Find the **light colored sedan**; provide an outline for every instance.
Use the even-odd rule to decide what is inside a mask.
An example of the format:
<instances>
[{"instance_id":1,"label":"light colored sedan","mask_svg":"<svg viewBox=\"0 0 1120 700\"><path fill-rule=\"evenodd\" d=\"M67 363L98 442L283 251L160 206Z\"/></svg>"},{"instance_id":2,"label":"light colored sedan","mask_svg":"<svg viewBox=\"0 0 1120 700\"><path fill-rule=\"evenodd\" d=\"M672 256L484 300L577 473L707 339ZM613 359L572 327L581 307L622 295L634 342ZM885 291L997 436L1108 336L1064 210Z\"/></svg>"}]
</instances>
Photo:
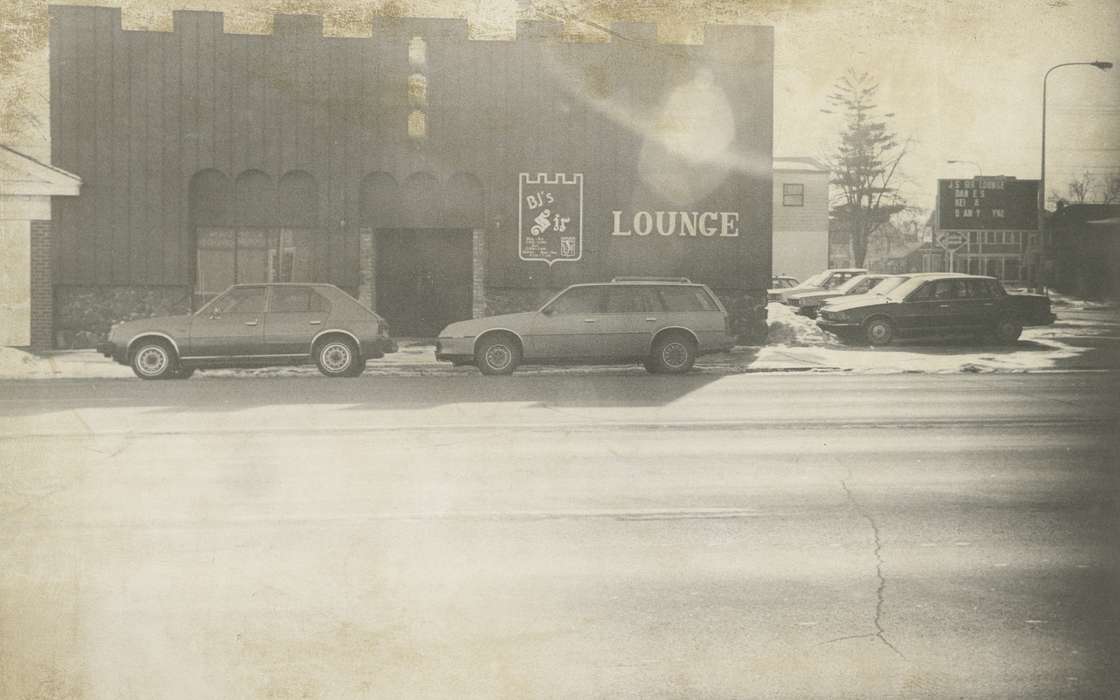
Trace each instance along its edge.
<instances>
[{"instance_id":1,"label":"light colored sedan","mask_svg":"<svg viewBox=\"0 0 1120 700\"><path fill-rule=\"evenodd\" d=\"M364 371L367 358L376 358L398 350L383 319L332 284L266 283L235 285L192 314L141 319L114 324L104 342L98 344L98 351L119 363L131 366L141 379L186 379L198 368L255 367L314 362L323 374L330 377L353 377Z\"/></svg>"},{"instance_id":2,"label":"light colored sedan","mask_svg":"<svg viewBox=\"0 0 1120 700\"><path fill-rule=\"evenodd\" d=\"M602 363L640 361L648 371L656 373L679 373L689 371L698 355L730 349L734 344L727 312L710 288L681 278L617 278L609 283L572 285L535 311L487 317L450 324L440 333L436 348L436 358L458 365L473 364L487 375L512 373L520 363L579 362Z\"/></svg>"}]
</instances>

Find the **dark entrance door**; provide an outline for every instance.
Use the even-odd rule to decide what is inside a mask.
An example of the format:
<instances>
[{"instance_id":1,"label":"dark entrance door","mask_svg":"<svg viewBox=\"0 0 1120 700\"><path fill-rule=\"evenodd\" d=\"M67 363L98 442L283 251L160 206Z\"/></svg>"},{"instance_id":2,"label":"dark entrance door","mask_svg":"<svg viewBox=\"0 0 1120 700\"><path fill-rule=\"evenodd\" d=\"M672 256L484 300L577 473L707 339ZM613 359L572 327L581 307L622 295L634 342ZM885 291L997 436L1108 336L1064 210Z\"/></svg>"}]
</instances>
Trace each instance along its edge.
<instances>
[{"instance_id":1,"label":"dark entrance door","mask_svg":"<svg viewBox=\"0 0 1120 700\"><path fill-rule=\"evenodd\" d=\"M388 320L393 335L399 337L434 337L448 323L471 318L472 304L472 232L468 229L382 229L377 232L376 297L377 312Z\"/></svg>"}]
</instances>

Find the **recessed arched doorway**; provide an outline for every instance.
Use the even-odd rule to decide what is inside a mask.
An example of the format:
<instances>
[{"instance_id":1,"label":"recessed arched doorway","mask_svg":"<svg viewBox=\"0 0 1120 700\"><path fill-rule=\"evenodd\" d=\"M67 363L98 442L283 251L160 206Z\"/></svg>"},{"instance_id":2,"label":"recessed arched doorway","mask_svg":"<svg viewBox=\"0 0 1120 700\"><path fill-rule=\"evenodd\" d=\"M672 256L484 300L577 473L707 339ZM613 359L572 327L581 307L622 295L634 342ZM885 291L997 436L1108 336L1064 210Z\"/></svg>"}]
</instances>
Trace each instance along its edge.
<instances>
[{"instance_id":1,"label":"recessed arched doorway","mask_svg":"<svg viewBox=\"0 0 1120 700\"><path fill-rule=\"evenodd\" d=\"M470 318L473 310L475 230L481 227L481 187L472 175L454 175L444 188L433 174L415 173L399 184L387 173L375 173L363 178L361 208L362 227L370 231L375 240L373 247L376 311L387 319L394 335L401 337L433 337L449 323Z\"/></svg>"}]
</instances>

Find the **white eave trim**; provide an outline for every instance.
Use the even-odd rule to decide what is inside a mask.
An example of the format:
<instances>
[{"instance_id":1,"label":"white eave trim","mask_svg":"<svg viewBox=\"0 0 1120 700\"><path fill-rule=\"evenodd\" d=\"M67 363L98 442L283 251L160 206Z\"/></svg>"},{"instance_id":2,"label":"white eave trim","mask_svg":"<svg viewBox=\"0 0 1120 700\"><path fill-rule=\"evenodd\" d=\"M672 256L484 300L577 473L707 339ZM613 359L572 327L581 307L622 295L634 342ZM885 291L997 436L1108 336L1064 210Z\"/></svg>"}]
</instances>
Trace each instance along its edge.
<instances>
[{"instance_id":1,"label":"white eave trim","mask_svg":"<svg viewBox=\"0 0 1120 700\"><path fill-rule=\"evenodd\" d=\"M45 164L29 156L0 143L0 195L11 196L79 196L82 182L80 177L59 168Z\"/></svg>"}]
</instances>

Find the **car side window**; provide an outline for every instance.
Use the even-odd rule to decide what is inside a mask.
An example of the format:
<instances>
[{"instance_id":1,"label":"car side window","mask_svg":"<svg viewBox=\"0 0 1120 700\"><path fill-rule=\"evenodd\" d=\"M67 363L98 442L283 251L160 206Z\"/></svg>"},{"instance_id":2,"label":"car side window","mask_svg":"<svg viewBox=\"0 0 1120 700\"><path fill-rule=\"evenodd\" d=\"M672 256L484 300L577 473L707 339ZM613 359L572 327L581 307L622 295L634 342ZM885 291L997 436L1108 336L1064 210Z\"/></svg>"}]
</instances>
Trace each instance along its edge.
<instances>
[{"instance_id":1,"label":"car side window","mask_svg":"<svg viewBox=\"0 0 1120 700\"><path fill-rule=\"evenodd\" d=\"M928 301L932 300L936 283L932 282L928 282L913 292L907 297L907 301L917 302Z\"/></svg>"},{"instance_id":2,"label":"car side window","mask_svg":"<svg viewBox=\"0 0 1120 700\"><path fill-rule=\"evenodd\" d=\"M309 290L304 287L274 287L270 307L270 313L306 313L309 309Z\"/></svg>"},{"instance_id":3,"label":"car side window","mask_svg":"<svg viewBox=\"0 0 1120 700\"><path fill-rule=\"evenodd\" d=\"M658 295L663 309L670 312L716 311L715 305L702 288L698 287L679 286L667 287L658 287Z\"/></svg>"},{"instance_id":4,"label":"car side window","mask_svg":"<svg viewBox=\"0 0 1120 700\"><path fill-rule=\"evenodd\" d=\"M274 287L270 305L270 313L291 313L328 312L331 304L321 295L309 287Z\"/></svg>"},{"instance_id":5,"label":"car side window","mask_svg":"<svg viewBox=\"0 0 1120 700\"><path fill-rule=\"evenodd\" d=\"M551 303L547 308L552 314L584 314L601 313L603 302L603 286L582 286L569 289Z\"/></svg>"},{"instance_id":6,"label":"car side window","mask_svg":"<svg viewBox=\"0 0 1120 700\"><path fill-rule=\"evenodd\" d=\"M211 308L211 313L215 315L226 313L260 313L264 311L265 303L265 287L249 287L247 288L236 288L221 297Z\"/></svg>"},{"instance_id":7,"label":"car side window","mask_svg":"<svg viewBox=\"0 0 1120 700\"><path fill-rule=\"evenodd\" d=\"M619 286L608 288L606 312L611 314L630 313L647 313L652 311L654 307L652 300L650 299L651 293L648 288L639 286Z\"/></svg>"},{"instance_id":8,"label":"car side window","mask_svg":"<svg viewBox=\"0 0 1120 700\"><path fill-rule=\"evenodd\" d=\"M967 285L969 289L971 298L984 299L988 299L992 297L992 291L988 280L983 280L975 279L973 280L967 280Z\"/></svg>"}]
</instances>

